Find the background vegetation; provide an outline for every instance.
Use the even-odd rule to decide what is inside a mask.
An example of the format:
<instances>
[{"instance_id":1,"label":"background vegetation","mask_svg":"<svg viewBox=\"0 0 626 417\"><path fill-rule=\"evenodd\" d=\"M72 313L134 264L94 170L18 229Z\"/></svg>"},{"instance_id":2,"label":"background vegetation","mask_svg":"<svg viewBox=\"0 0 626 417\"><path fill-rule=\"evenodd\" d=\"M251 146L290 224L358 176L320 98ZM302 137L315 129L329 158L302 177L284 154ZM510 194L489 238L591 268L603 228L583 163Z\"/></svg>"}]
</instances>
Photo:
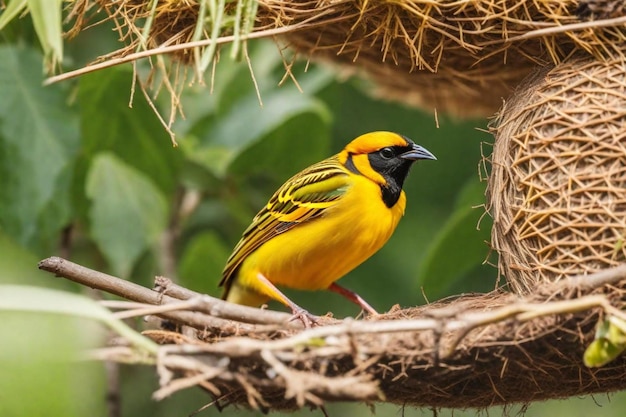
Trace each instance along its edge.
<instances>
[{"instance_id":1,"label":"background vegetation","mask_svg":"<svg viewBox=\"0 0 626 417\"><path fill-rule=\"evenodd\" d=\"M383 312L395 305L410 306L468 291L488 291L496 286L496 269L483 263L488 255L489 220L483 217L484 185L478 178L482 149L489 154L491 137L478 128L486 128L486 120L462 122L439 116L438 123L433 116L368 95L369 83L359 79L339 80L334 68L315 65L293 69L302 92L290 81L278 88L284 70L279 52L272 42L262 41L250 44L251 60L263 103L261 108L247 66L226 58L218 64L213 91L199 82L185 89L182 98L184 113L173 126L180 146L175 148L142 95L136 93L129 108L132 72L127 66L99 71L73 81L43 87L43 58L29 19L19 19L3 29L0 43L0 284L48 288L103 297L36 270L37 260L55 255L149 286L155 274L166 275L195 290L217 295L221 270L234 244L257 210L283 181L299 170L340 150L350 139L371 130L391 130L407 135L433 152L439 161L417 164L407 182L408 209L389 245L342 281ZM105 415L107 376L104 364L71 360L85 348L101 346L107 334L91 320L34 312L18 312L2 306L9 287L0 285L0 416L42 415L87 416ZM151 369L129 365L121 366L122 416L185 416L210 400L200 390L190 390L158 404L149 398L158 383ZM99 54L117 48L116 38L107 27L99 27L66 44L65 64L77 68ZM528 415L545 415L549 413L622 415L626 400L623 395L599 411L593 399L531 405ZM337 318L357 314L356 308L331 293L291 293L294 300L318 314L332 311ZM368 412L366 405L341 404L328 407L331 415L362 415ZM376 406L377 415L400 414L400 406ZM406 409L403 415L420 415L431 411ZM217 415L215 407L199 415ZM27 294L20 304L32 303ZM49 301L44 299L39 305L43 310ZM225 416L236 412L227 408Z\"/></svg>"}]
</instances>

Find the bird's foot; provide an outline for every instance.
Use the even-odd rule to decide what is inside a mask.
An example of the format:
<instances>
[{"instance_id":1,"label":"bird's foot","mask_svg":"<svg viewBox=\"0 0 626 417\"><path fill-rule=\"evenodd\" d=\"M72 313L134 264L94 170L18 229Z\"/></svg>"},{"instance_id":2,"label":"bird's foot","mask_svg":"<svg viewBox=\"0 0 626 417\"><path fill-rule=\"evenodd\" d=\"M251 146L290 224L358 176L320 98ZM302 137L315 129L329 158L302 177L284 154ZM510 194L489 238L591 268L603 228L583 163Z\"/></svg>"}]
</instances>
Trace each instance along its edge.
<instances>
[{"instance_id":1,"label":"bird's foot","mask_svg":"<svg viewBox=\"0 0 626 417\"><path fill-rule=\"evenodd\" d=\"M305 328L310 328L318 324L320 317L310 313L306 310L300 307L292 308L292 317L289 321L299 320L302 322Z\"/></svg>"}]
</instances>

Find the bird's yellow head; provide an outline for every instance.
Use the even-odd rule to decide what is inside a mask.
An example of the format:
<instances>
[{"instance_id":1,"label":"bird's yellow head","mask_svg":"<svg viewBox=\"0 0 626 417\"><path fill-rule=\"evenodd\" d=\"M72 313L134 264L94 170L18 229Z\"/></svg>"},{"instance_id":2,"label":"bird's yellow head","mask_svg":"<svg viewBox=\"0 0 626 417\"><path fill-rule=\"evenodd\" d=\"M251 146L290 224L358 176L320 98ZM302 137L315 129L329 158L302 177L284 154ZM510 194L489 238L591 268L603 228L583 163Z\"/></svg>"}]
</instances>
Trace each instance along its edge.
<instances>
[{"instance_id":1,"label":"bird's yellow head","mask_svg":"<svg viewBox=\"0 0 626 417\"><path fill-rule=\"evenodd\" d=\"M368 154L372 152L375 152L385 147L393 146L406 147L413 144L411 140L403 136L393 132L383 131L377 131L364 134L354 139L345 147L345 151L351 154Z\"/></svg>"},{"instance_id":2,"label":"bird's yellow head","mask_svg":"<svg viewBox=\"0 0 626 417\"><path fill-rule=\"evenodd\" d=\"M404 181L413 163L420 159L436 160L435 156L427 150L406 137L392 132L378 131L361 135L348 144L338 156L341 163L353 173L362 175L380 185L384 202L389 207L393 206L399 199Z\"/></svg>"}]
</instances>

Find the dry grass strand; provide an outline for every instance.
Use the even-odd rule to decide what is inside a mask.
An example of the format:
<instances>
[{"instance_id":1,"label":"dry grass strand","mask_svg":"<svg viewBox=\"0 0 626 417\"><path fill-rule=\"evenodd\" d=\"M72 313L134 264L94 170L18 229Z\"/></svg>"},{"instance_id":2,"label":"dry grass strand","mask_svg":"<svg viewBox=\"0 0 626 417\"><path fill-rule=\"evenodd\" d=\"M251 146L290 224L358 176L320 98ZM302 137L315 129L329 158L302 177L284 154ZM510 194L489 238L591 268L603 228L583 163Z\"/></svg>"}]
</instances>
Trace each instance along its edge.
<instances>
[{"instance_id":1,"label":"dry grass strand","mask_svg":"<svg viewBox=\"0 0 626 417\"><path fill-rule=\"evenodd\" d=\"M462 116L489 116L499 107L502 97L507 97L516 85L536 67L559 63L578 50L601 60L624 56L619 46L626 41L626 33L623 22L624 6L615 0L548 0L544 1L508 0L445 1L441 0L374 1L358 0L259 0L253 33L282 29L284 41L306 58L326 60L338 64L348 73L364 73L375 82L374 93L388 99L394 99L432 111L446 112ZM122 41L128 45L115 53L114 57L123 56L132 51L166 45L184 45L197 38L198 33L216 43L232 34L233 26L225 25L218 33L209 25L198 26L197 18L200 4L199 0L169 0L152 3L145 0L77 0L73 9L77 24L73 32L86 23L85 13L95 1L115 21ZM173 58L198 66L198 57L190 47L174 52ZM225 14L234 13L234 2L225 2ZM314 26L302 28L301 22L315 22ZM242 40L242 36L233 36L234 41Z\"/></svg>"}]
</instances>

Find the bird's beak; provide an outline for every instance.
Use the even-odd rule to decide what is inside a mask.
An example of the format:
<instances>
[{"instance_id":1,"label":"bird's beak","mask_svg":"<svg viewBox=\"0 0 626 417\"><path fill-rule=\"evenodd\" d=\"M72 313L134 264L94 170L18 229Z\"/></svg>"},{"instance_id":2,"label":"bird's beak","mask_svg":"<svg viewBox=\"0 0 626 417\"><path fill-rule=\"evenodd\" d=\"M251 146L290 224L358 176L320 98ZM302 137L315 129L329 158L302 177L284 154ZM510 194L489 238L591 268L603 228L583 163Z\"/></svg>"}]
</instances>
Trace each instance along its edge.
<instances>
[{"instance_id":1,"label":"bird's beak","mask_svg":"<svg viewBox=\"0 0 626 417\"><path fill-rule=\"evenodd\" d=\"M438 160L433 154L423 147L417 144L413 144L412 149L409 151L399 155L400 158L408 160L413 160L413 161L421 159L434 160Z\"/></svg>"}]
</instances>

